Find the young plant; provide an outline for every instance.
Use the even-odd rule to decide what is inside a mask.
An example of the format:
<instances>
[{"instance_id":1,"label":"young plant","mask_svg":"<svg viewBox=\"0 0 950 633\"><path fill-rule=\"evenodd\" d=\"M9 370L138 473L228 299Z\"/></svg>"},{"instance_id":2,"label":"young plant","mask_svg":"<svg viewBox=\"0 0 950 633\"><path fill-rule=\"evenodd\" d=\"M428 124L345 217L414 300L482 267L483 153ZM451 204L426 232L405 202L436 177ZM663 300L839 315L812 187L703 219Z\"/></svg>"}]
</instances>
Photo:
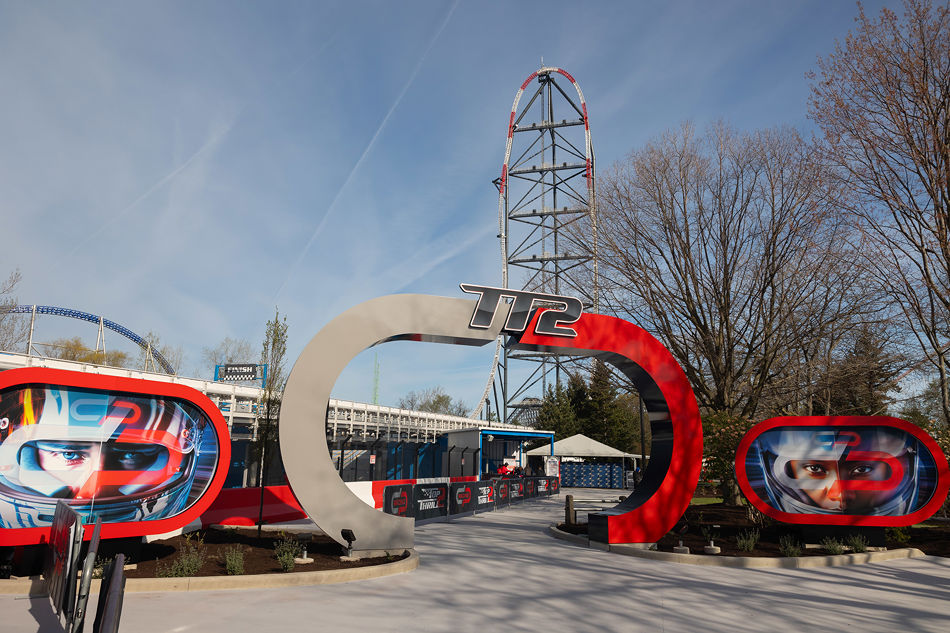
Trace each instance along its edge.
<instances>
[{"instance_id":1,"label":"young plant","mask_svg":"<svg viewBox=\"0 0 950 633\"><path fill-rule=\"evenodd\" d=\"M302 553L302 549L298 541L291 536L281 533L281 539L275 546L275 555L282 570L286 572L293 571L295 564L295 558L299 557Z\"/></svg>"},{"instance_id":2,"label":"young plant","mask_svg":"<svg viewBox=\"0 0 950 633\"><path fill-rule=\"evenodd\" d=\"M226 571L228 575L243 575L245 566L245 553L243 548L239 545L228 546L224 551L224 559Z\"/></svg>"},{"instance_id":3,"label":"young plant","mask_svg":"<svg viewBox=\"0 0 950 633\"><path fill-rule=\"evenodd\" d=\"M858 534L849 534L846 540L846 544L851 548L852 552L857 553L862 553L866 552L869 544L867 539L864 535Z\"/></svg>"},{"instance_id":4,"label":"young plant","mask_svg":"<svg viewBox=\"0 0 950 633\"><path fill-rule=\"evenodd\" d=\"M92 573L92 579L102 579L105 572L105 570L112 561L112 557L105 557L97 556L95 562Z\"/></svg>"},{"instance_id":5,"label":"young plant","mask_svg":"<svg viewBox=\"0 0 950 633\"><path fill-rule=\"evenodd\" d=\"M740 551L749 552L754 550L760 538L760 533L758 529L752 529L742 533L737 536L737 545Z\"/></svg>"},{"instance_id":6,"label":"young plant","mask_svg":"<svg viewBox=\"0 0 950 633\"><path fill-rule=\"evenodd\" d=\"M801 555L801 545L793 535L787 534L781 537L779 543L779 549L783 556L788 557L796 557Z\"/></svg>"},{"instance_id":7,"label":"young plant","mask_svg":"<svg viewBox=\"0 0 950 633\"><path fill-rule=\"evenodd\" d=\"M843 553L844 547L842 543L833 537L827 536L821 540L820 544L825 551L832 555L838 555Z\"/></svg>"},{"instance_id":8,"label":"young plant","mask_svg":"<svg viewBox=\"0 0 950 633\"><path fill-rule=\"evenodd\" d=\"M177 556L168 564L157 564L156 574L160 577L188 577L195 576L203 566L206 556L202 536L186 535L180 541L181 545Z\"/></svg>"},{"instance_id":9,"label":"young plant","mask_svg":"<svg viewBox=\"0 0 950 633\"><path fill-rule=\"evenodd\" d=\"M712 542L718 538L719 534L717 528L720 526L716 525L710 526L701 526L701 532L705 541Z\"/></svg>"}]
</instances>

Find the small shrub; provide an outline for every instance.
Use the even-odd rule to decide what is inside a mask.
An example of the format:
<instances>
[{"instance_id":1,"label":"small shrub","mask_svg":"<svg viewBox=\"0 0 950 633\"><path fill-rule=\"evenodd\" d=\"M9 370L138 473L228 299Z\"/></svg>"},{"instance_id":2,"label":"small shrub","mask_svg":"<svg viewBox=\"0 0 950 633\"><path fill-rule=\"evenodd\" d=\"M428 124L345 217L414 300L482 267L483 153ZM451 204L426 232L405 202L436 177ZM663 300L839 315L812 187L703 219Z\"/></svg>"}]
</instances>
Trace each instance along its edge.
<instances>
[{"instance_id":1,"label":"small shrub","mask_svg":"<svg viewBox=\"0 0 950 633\"><path fill-rule=\"evenodd\" d=\"M245 564L245 553L243 548L238 545L228 546L224 551L224 561L227 575L240 575L244 573Z\"/></svg>"},{"instance_id":2,"label":"small shrub","mask_svg":"<svg viewBox=\"0 0 950 633\"><path fill-rule=\"evenodd\" d=\"M860 534L849 534L846 540L846 544L850 547L853 552L858 553L863 553L867 551L869 542L865 536Z\"/></svg>"},{"instance_id":3,"label":"small shrub","mask_svg":"<svg viewBox=\"0 0 950 633\"><path fill-rule=\"evenodd\" d=\"M705 541L711 542L718 538L719 534L717 529L714 529L719 526L701 526L701 532Z\"/></svg>"},{"instance_id":4,"label":"small shrub","mask_svg":"<svg viewBox=\"0 0 950 633\"><path fill-rule=\"evenodd\" d=\"M276 558L281 569L285 572L291 572L295 567L295 555L285 552L283 553L277 554Z\"/></svg>"},{"instance_id":5,"label":"small shrub","mask_svg":"<svg viewBox=\"0 0 950 633\"><path fill-rule=\"evenodd\" d=\"M302 549L298 541L291 536L281 533L281 539L275 546L275 555L282 570L286 572L293 571L295 564L294 559L298 557L302 554Z\"/></svg>"},{"instance_id":6,"label":"small shrub","mask_svg":"<svg viewBox=\"0 0 950 633\"><path fill-rule=\"evenodd\" d=\"M740 551L749 552L754 550L760 538L760 533L758 529L753 529L742 533L737 536L737 545Z\"/></svg>"},{"instance_id":7,"label":"small shrub","mask_svg":"<svg viewBox=\"0 0 950 633\"><path fill-rule=\"evenodd\" d=\"M178 554L169 564L157 564L156 573L158 577L190 577L196 575L200 570L204 563L206 556L204 549L203 536L184 535Z\"/></svg>"},{"instance_id":8,"label":"small shrub","mask_svg":"<svg viewBox=\"0 0 950 633\"><path fill-rule=\"evenodd\" d=\"M831 555L838 555L844 553L844 547L842 543L833 537L828 536L823 538L820 543L821 547Z\"/></svg>"},{"instance_id":9,"label":"small shrub","mask_svg":"<svg viewBox=\"0 0 950 633\"><path fill-rule=\"evenodd\" d=\"M885 528L885 533L886 539L893 541L902 546L907 545L910 540L910 531L905 527L899 526L897 527L889 527Z\"/></svg>"},{"instance_id":10,"label":"small shrub","mask_svg":"<svg viewBox=\"0 0 950 633\"><path fill-rule=\"evenodd\" d=\"M789 534L781 536L779 543L780 552L786 557L796 557L801 555L801 546L795 537Z\"/></svg>"}]
</instances>

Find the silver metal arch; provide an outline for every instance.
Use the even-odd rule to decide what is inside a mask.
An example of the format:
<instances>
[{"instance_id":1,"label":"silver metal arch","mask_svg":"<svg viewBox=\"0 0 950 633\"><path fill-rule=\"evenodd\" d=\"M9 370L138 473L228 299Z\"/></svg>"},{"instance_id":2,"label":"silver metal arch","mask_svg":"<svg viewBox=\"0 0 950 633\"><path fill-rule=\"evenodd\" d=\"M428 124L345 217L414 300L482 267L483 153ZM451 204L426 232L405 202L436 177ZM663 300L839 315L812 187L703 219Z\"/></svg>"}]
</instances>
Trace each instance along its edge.
<instances>
[{"instance_id":1,"label":"silver metal arch","mask_svg":"<svg viewBox=\"0 0 950 633\"><path fill-rule=\"evenodd\" d=\"M413 547L414 520L386 514L366 505L341 480L333 464L326 444L325 425L331 390L346 365L363 350L383 342L395 340L411 340L480 346L495 341L508 316L510 305L501 303L490 328L476 329L468 327L477 302L473 300L409 294L384 296L364 302L339 315L312 338L296 361L285 386L279 420L281 453L289 482L300 504L317 526L341 545L346 545L340 530L349 529L355 534L354 551L400 550Z\"/></svg>"}]
</instances>

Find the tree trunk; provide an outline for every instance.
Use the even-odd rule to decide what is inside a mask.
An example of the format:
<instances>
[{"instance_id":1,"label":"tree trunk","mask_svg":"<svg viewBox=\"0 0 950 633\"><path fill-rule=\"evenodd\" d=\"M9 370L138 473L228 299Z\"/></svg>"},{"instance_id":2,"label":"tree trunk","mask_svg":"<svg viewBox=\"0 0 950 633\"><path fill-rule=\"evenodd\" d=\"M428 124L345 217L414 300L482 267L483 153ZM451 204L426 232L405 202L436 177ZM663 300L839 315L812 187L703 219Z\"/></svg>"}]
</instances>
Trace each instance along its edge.
<instances>
[{"instance_id":1,"label":"tree trunk","mask_svg":"<svg viewBox=\"0 0 950 633\"><path fill-rule=\"evenodd\" d=\"M722 495L724 504L731 506L737 506L744 505L745 503L744 497L734 477L731 477L722 481L720 485L720 491Z\"/></svg>"}]
</instances>

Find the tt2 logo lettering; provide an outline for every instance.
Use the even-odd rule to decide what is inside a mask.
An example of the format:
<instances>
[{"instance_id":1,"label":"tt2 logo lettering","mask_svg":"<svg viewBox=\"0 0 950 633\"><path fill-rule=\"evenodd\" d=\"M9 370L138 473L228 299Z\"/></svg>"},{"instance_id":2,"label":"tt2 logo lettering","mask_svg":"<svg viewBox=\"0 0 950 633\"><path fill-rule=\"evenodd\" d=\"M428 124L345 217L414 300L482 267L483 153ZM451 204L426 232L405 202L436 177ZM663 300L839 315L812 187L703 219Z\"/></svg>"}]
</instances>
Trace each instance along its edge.
<instances>
[{"instance_id":1,"label":"tt2 logo lettering","mask_svg":"<svg viewBox=\"0 0 950 633\"><path fill-rule=\"evenodd\" d=\"M582 315L583 305L579 299L572 297L538 293L462 283L460 286L463 292L480 295L470 323L472 328L489 329L503 297L513 298L513 306L503 329L506 333L520 333L525 331L535 306L542 310L534 331L535 334L567 337L577 337L577 331L567 326L578 321Z\"/></svg>"}]
</instances>

